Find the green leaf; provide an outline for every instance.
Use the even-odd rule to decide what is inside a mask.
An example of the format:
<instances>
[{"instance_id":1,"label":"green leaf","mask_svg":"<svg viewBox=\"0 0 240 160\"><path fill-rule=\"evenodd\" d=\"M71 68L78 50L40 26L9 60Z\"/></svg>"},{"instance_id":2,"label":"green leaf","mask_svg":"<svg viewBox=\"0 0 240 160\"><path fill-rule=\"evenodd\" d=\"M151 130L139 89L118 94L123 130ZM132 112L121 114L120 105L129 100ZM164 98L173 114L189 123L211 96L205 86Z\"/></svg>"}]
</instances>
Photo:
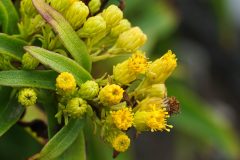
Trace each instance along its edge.
<instances>
[{"instance_id":1,"label":"green leaf","mask_svg":"<svg viewBox=\"0 0 240 160\"><path fill-rule=\"evenodd\" d=\"M16 70L13 70L9 71L0 71L0 85L4 86L19 87L33 87L46 89L55 90L55 80L57 76L57 73L53 71L32 71Z\"/></svg>"},{"instance_id":2,"label":"green leaf","mask_svg":"<svg viewBox=\"0 0 240 160\"><path fill-rule=\"evenodd\" d=\"M25 49L26 50L33 56L37 59L43 64L58 72L69 72L73 74L76 80L79 85L88 80L91 79L91 75L83 68L77 63L71 59L54 52L52 52L42 48L33 46L26 46Z\"/></svg>"},{"instance_id":3,"label":"green leaf","mask_svg":"<svg viewBox=\"0 0 240 160\"><path fill-rule=\"evenodd\" d=\"M54 93L53 93L49 91L44 90L40 90L38 93L38 101L42 104L45 111L47 115L48 123L48 138L51 139L56 133L58 131L59 125L55 116L57 112L57 101Z\"/></svg>"},{"instance_id":4,"label":"green leaf","mask_svg":"<svg viewBox=\"0 0 240 160\"><path fill-rule=\"evenodd\" d=\"M91 69L91 62L86 45L84 43L78 36L69 23L65 20L63 16L55 10L42 0L33 0L34 5L38 11L42 16L53 28L58 34L63 44L68 50L74 59L87 70L90 71Z\"/></svg>"},{"instance_id":5,"label":"green leaf","mask_svg":"<svg viewBox=\"0 0 240 160\"><path fill-rule=\"evenodd\" d=\"M86 156L85 143L84 135L82 131L81 131L76 139L72 145L61 155L57 158L53 160L86 160Z\"/></svg>"},{"instance_id":6,"label":"green leaf","mask_svg":"<svg viewBox=\"0 0 240 160\"><path fill-rule=\"evenodd\" d=\"M44 147L40 153L38 158L41 160L51 160L58 157L66 151L73 143L77 138L79 134L82 130L84 124L84 120L82 119L71 119L69 123L60 130Z\"/></svg>"},{"instance_id":7,"label":"green leaf","mask_svg":"<svg viewBox=\"0 0 240 160\"><path fill-rule=\"evenodd\" d=\"M16 123L21 116L24 110L24 109L18 102L16 97L14 96L11 97L11 91L12 89L5 87L1 87L0 90L1 99L0 97L1 102L0 107L0 136L1 136Z\"/></svg>"},{"instance_id":8,"label":"green leaf","mask_svg":"<svg viewBox=\"0 0 240 160\"><path fill-rule=\"evenodd\" d=\"M25 52L23 48L26 44L27 46L27 42L21 40L14 37L10 36L6 34L0 33L0 53L3 54L4 54L16 59L17 60L21 61L22 56Z\"/></svg>"},{"instance_id":9,"label":"green leaf","mask_svg":"<svg viewBox=\"0 0 240 160\"><path fill-rule=\"evenodd\" d=\"M209 106L202 102L198 96L196 95L189 89L182 84L176 81L171 82L168 86L168 90L170 94L176 96L180 102L182 107L180 115L172 118L175 124L174 127L179 130L188 135L194 136L201 141L205 142L205 144L209 144L213 145L231 158L229 159L235 159L238 154L240 149L240 145L236 134L228 121L214 112ZM194 127L196 129L193 129L193 125Z\"/></svg>"},{"instance_id":10,"label":"green leaf","mask_svg":"<svg viewBox=\"0 0 240 160\"><path fill-rule=\"evenodd\" d=\"M2 26L3 32L7 33L8 34L13 34L18 32L17 24L19 19L18 14L11 0L1 0L0 3L0 19Z\"/></svg>"}]
</instances>

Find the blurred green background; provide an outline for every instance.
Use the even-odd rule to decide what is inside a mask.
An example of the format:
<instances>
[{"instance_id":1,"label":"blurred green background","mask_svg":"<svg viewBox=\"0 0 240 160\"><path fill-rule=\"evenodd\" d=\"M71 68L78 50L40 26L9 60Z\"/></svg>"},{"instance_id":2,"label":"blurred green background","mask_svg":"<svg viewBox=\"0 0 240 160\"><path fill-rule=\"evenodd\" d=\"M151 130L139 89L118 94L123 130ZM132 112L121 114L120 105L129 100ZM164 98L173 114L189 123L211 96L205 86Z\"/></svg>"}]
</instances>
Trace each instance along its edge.
<instances>
[{"instance_id":1,"label":"blurred green background","mask_svg":"<svg viewBox=\"0 0 240 160\"><path fill-rule=\"evenodd\" d=\"M240 19L239 0L130 0L126 0L125 16L131 21L133 26L140 26L144 32L148 35L148 41L144 48L150 59L158 58L169 49L173 50L176 54L178 58L178 66L172 77L166 82L168 89L168 95L177 97L181 104L181 110L180 114L172 117L170 124L175 125L170 133L145 133L140 135L137 139L133 141L130 151L119 156L117 160L192 160L236 160L240 159L240 146L239 135L240 127L239 125L240 103ZM0 139L0 160L17 160L25 159L40 150L42 146L25 133L23 129L16 124L11 130ZM93 160L111 160L111 150L106 147L107 153L98 150L99 144L95 144L99 153L89 157ZM111 69L111 64L116 63L119 59L108 60L109 63L103 62L97 63L96 66L102 66L94 72L101 73ZM117 0L113 1L117 4Z\"/></svg>"}]
</instances>

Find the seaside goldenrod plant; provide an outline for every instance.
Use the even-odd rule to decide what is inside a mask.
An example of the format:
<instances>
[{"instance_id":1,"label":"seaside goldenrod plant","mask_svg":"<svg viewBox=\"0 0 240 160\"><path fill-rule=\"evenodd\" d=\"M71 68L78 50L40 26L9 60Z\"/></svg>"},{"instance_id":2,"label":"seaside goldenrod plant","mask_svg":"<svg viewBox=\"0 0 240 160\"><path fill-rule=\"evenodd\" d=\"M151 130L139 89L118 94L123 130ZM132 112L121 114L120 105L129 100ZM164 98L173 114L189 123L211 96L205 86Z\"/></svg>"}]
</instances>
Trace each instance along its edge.
<instances>
[{"instance_id":1,"label":"seaside goldenrod plant","mask_svg":"<svg viewBox=\"0 0 240 160\"><path fill-rule=\"evenodd\" d=\"M6 29L4 33L0 33L0 83L1 103L9 102L5 104L6 110L6 123L0 130L1 136L14 124L22 121L29 108L40 108L47 117L47 124L43 121L42 123L47 126L47 137L42 136L29 126L31 130L31 135L45 145L42 150L30 158L33 159L50 160L70 156L68 150L80 145L83 151L85 143L84 138L84 128L91 128L95 135L99 137L117 153L124 152L129 149L134 138L129 135L129 130L135 131L138 135L144 132L155 132L170 131L173 127L168 121L172 114L179 113L179 104L175 97L168 97L165 82L175 69L177 65L176 55L170 50L156 60L149 60L141 48L147 40L147 35L137 26L133 26L124 16L123 12L118 6L111 4L107 6L99 0L82 1L78 0L20 0L19 21L15 21L16 31ZM112 73L107 73L101 77L92 77L91 72L93 63L121 55L129 55L126 60L112 66ZM80 159L84 159L85 155L81 154ZM40 141L39 138L45 139ZM10 5L14 6L8 1Z\"/></svg>"}]
</instances>

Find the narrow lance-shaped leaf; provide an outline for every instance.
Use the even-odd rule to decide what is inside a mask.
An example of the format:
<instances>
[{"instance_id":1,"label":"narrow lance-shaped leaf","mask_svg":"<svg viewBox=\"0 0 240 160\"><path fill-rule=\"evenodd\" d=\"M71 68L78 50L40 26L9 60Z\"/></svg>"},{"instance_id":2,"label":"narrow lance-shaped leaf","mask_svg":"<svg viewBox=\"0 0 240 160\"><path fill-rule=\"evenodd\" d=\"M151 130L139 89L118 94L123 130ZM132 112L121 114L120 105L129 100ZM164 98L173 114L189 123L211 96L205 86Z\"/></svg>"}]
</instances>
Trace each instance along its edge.
<instances>
[{"instance_id":1,"label":"narrow lance-shaped leaf","mask_svg":"<svg viewBox=\"0 0 240 160\"><path fill-rule=\"evenodd\" d=\"M22 57L22 56L24 53L25 52L23 48L26 44L27 46L27 42L24 41L8 35L6 34L0 33L0 53L3 54L7 55L15 59L20 61Z\"/></svg>"},{"instance_id":2,"label":"narrow lance-shaped leaf","mask_svg":"<svg viewBox=\"0 0 240 160\"><path fill-rule=\"evenodd\" d=\"M9 34L13 34L18 32L17 23L19 18L16 10L11 0L1 0L0 3L0 20L2 24L3 33L4 32Z\"/></svg>"},{"instance_id":3,"label":"narrow lance-shaped leaf","mask_svg":"<svg viewBox=\"0 0 240 160\"><path fill-rule=\"evenodd\" d=\"M78 36L69 23L65 20L63 16L55 10L42 0L33 0L34 5L38 11L42 16L53 28L58 34L63 44L68 50L74 59L87 70L90 71L91 69L91 60L86 46L84 43Z\"/></svg>"},{"instance_id":4,"label":"narrow lance-shaped leaf","mask_svg":"<svg viewBox=\"0 0 240 160\"><path fill-rule=\"evenodd\" d=\"M26 50L33 56L37 59L43 64L58 72L69 72L73 74L76 80L79 85L88 80L91 79L91 75L82 67L77 63L71 59L54 52L52 52L42 48L33 46L26 46L25 49Z\"/></svg>"},{"instance_id":5,"label":"narrow lance-shaped leaf","mask_svg":"<svg viewBox=\"0 0 240 160\"><path fill-rule=\"evenodd\" d=\"M1 99L0 110L0 136L1 136L16 123L21 116L24 110L24 109L18 102L16 97L14 96L10 96L11 94L12 89L7 87L1 87L0 90L0 94L1 96L0 101Z\"/></svg>"},{"instance_id":6,"label":"narrow lance-shaped leaf","mask_svg":"<svg viewBox=\"0 0 240 160\"><path fill-rule=\"evenodd\" d=\"M55 80L57 76L57 73L53 71L32 71L16 70L13 70L9 71L0 71L0 85L4 86L19 87L33 87L46 89L55 90Z\"/></svg>"},{"instance_id":7,"label":"narrow lance-shaped leaf","mask_svg":"<svg viewBox=\"0 0 240 160\"><path fill-rule=\"evenodd\" d=\"M69 123L60 130L44 147L40 153L39 152L38 158L41 160L51 160L55 158L56 158L62 154L71 146L78 136L82 129L84 122L84 120L82 119L71 119Z\"/></svg>"}]
</instances>

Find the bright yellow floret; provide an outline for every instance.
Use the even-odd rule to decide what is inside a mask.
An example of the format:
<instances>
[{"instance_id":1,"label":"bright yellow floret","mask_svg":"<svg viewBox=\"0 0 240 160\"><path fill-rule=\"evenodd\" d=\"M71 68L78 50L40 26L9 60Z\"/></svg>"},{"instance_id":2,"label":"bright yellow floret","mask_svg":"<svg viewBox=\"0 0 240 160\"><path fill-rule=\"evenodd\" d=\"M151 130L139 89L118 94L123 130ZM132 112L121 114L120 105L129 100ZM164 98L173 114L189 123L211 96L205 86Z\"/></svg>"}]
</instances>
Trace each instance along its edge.
<instances>
[{"instance_id":1,"label":"bright yellow floret","mask_svg":"<svg viewBox=\"0 0 240 160\"><path fill-rule=\"evenodd\" d=\"M145 56L141 51L138 51L132 55L133 56L129 58L128 62L128 66L131 71L135 73L145 73L145 72L147 68L148 64L147 60Z\"/></svg>"},{"instance_id":2,"label":"bright yellow floret","mask_svg":"<svg viewBox=\"0 0 240 160\"><path fill-rule=\"evenodd\" d=\"M120 86L115 84L110 84L112 85L107 85L103 88L101 90L99 93L99 99L101 103L105 106L109 106L114 105L119 103L123 97L123 93L124 91Z\"/></svg>"},{"instance_id":3,"label":"bright yellow floret","mask_svg":"<svg viewBox=\"0 0 240 160\"><path fill-rule=\"evenodd\" d=\"M117 128L123 130L127 130L128 128L132 126L133 122L133 116L132 109L130 108L125 107L117 111L112 111L111 114L112 119L114 124L115 124Z\"/></svg>"},{"instance_id":4,"label":"bright yellow floret","mask_svg":"<svg viewBox=\"0 0 240 160\"><path fill-rule=\"evenodd\" d=\"M70 92L74 90L75 90L76 86L76 82L74 76L70 73L66 72L62 72L57 78L56 81L56 85L57 89L59 89L61 91Z\"/></svg>"},{"instance_id":5,"label":"bright yellow floret","mask_svg":"<svg viewBox=\"0 0 240 160\"><path fill-rule=\"evenodd\" d=\"M153 83L164 83L167 78L169 77L176 67L177 66L177 62L176 55L171 52L173 51L169 50L166 54L164 54L161 58L156 60L152 63L150 64L148 69L146 73L146 75L149 81L151 81Z\"/></svg>"},{"instance_id":6,"label":"bright yellow floret","mask_svg":"<svg viewBox=\"0 0 240 160\"><path fill-rule=\"evenodd\" d=\"M112 144L113 148L117 151L120 152L125 152L128 148L130 145L130 141L129 137L125 134L121 134L119 135L113 139Z\"/></svg>"}]
</instances>

